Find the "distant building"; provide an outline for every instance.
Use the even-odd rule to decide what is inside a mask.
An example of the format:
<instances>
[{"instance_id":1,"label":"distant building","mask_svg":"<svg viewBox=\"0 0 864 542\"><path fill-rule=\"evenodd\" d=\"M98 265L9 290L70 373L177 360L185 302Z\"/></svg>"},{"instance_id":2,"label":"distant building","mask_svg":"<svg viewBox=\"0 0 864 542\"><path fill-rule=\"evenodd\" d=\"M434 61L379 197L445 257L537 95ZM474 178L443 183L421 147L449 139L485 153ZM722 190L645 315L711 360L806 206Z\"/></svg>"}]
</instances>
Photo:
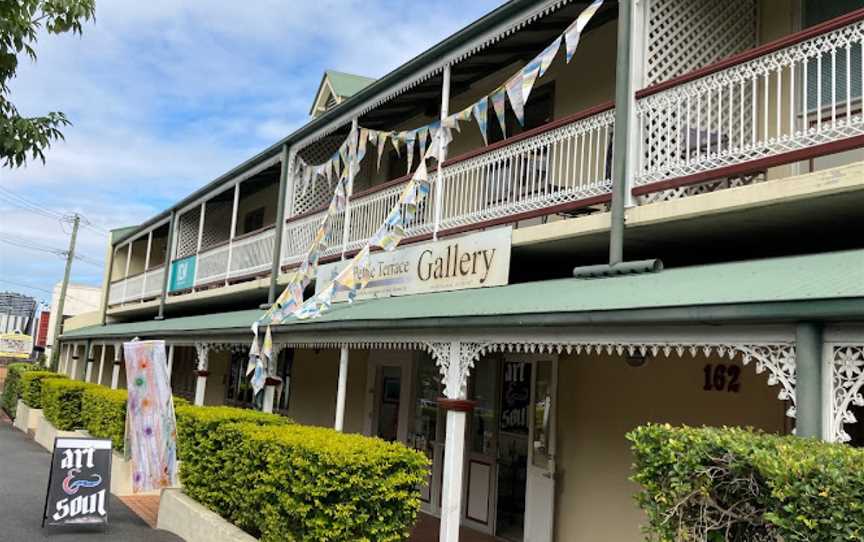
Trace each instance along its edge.
<instances>
[{"instance_id":1,"label":"distant building","mask_svg":"<svg viewBox=\"0 0 864 542\"><path fill-rule=\"evenodd\" d=\"M94 313L100 309L101 291L100 287L75 284L68 284L63 311L63 322L69 318L84 313ZM53 317L48 317L47 330L45 348L46 357L50 359L55 330ZM57 315L60 296L61 283L57 283L54 288L51 300L50 315Z\"/></svg>"},{"instance_id":2,"label":"distant building","mask_svg":"<svg viewBox=\"0 0 864 542\"><path fill-rule=\"evenodd\" d=\"M36 319L36 300L28 296L12 292L2 292L0 296L0 360L11 358L29 358L33 349L32 336Z\"/></svg>"}]
</instances>

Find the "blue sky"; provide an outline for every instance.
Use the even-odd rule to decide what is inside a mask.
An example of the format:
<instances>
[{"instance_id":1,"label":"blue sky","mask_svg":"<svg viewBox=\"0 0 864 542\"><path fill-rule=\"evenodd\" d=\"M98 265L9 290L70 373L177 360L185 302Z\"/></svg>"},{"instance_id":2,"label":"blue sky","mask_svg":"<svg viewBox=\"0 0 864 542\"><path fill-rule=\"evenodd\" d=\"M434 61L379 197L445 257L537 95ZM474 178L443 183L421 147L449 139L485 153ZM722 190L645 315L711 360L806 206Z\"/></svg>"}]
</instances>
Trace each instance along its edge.
<instances>
[{"instance_id":1,"label":"blue sky","mask_svg":"<svg viewBox=\"0 0 864 542\"><path fill-rule=\"evenodd\" d=\"M0 169L0 186L58 212L78 211L99 228L106 229L138 223L280 139L307 121L309 108L324 69L330 68L377 78L496 7L503 0L431 0L427 2L326 0L307 1L251 0L245 2L204 0L97 0L97 21L85 28L83 37L42 35L37 46L38 62L23 60L12 86L12 98L23 114L36 115L55 110L66 112L74 126L65 129L66 139L47 152L47 165L36 162L18 170ZM0 290L18 291L47 301L52 286L63 277L62 258L0 242ZM0 233L44 246L66 249L69 236L58 221L23 210L0 199ZM91 259L103 261L107 237L90 228L81 230L79 252ZM77 260L73 266L73 282L99 285L103 268Z\"/></svg>"}]
</instances>

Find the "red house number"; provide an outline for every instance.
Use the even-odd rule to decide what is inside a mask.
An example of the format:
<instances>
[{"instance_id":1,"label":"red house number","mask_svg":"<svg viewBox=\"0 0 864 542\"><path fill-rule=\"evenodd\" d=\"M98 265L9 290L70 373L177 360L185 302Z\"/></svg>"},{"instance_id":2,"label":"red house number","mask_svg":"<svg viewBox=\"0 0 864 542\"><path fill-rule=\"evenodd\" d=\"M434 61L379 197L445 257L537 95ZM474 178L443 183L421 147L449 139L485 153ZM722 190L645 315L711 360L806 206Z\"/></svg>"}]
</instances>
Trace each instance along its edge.
<instances>
[{"instance_id":1,"label":"red house number","mask_svg":"<svg viewBox=\"0 0 864 542\"><path fill-rule=\"evenodd\" d=\"M703 390L708 391L724 391L738 393L741 387L740 380L741 369L738 365L708 364L704 368L704 378L705 378Z\"/></svg>"}]
</instances>

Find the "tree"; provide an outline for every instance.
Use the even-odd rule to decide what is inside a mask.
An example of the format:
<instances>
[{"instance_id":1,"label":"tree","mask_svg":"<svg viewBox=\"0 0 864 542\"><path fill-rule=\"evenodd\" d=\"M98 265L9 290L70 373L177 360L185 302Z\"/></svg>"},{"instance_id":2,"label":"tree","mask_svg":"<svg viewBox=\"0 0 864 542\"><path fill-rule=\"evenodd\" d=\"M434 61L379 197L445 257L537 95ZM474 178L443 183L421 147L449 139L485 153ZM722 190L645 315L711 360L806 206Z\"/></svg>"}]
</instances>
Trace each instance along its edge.
<instances>
[{"instance_id":1,"label":"tree","mask_svg":"<svg viewBox=\"0 0 864 542\"><path fill-rule=\"evenodd\" d=\"M71 124L63 112L49 112L43 116L22 117L9 97L9 81L15 77L20 55L24 55L35 62L37 57L34 47L38 40L38 32L43 29L49 34L73 33L81 35L83 24L95 18L95 0L0 0L0 157L6 167L19 167L26 164L28 153L31 159L45 161L44 151L55 141L64 138L60 128Z\"/></svg>"}]
</instances>

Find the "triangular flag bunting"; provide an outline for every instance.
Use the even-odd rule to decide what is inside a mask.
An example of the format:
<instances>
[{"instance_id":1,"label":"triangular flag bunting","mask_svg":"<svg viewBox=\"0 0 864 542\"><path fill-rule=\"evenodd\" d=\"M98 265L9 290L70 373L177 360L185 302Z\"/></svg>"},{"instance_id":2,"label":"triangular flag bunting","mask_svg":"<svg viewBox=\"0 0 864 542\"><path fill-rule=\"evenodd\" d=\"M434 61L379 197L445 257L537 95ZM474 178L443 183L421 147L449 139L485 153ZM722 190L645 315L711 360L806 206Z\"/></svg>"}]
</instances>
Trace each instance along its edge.
<instances>
[{"instance_id":1,"label":"triangular flag bunting","mask_svg":"<svg viewBox=\"0 0 864 542\"><path fill-rule=\"evenodd\" d=\"M501 128L502 136L506 139L506 118L505 114L506 98L506 89L502 86L495 90L490 96L491 101Z\"/></svg>"},{"instance_id":2,"label":"triangular flag bunting","mask_svg":"<svg viewBox=\"0 0 864 542\"><path fill-rule=\"evenodd\" d=\"M566 45L566 60L568 64L571 60L579 43L582 32L598 9L602 6L604 0L594 0L594 2L582 11L575 21L565 30L564 34Z\"/></svg>"},{"instance_id":3,"label":"triangular flag bunting","mask_svg":"<svg viewBox=\"0 0 864 542\"><path fill-rule=\"evenodd\" d=\"M520 125L524 126L524 103L522 91L522 72L519 72L508 81L505 84L507 95L509 97L511 106Z\"/></svg>"},{"instance_id":4,"label":"triangular flag bunting","mask_svg":"<svg viewBox=\"0 0 864 542\"><path fill-rule=\"evenodd\" d=\"M539 55L540 61L539 77L542 77L552 63L560 47L562 37L559 36Z\"/></svg>"},{"instance_id":5,"label":"triangular flag bunting","mask_svg":"<svg viewBox=\"0 0 864 542\"><path fill-rule=\"evenodd\" d=\"M483 138L484 144L488 144L487 126L488 112L488 105L487 98L483 97L472 106L473 115L477 122Z\"/></svg>"}]
</instances>

